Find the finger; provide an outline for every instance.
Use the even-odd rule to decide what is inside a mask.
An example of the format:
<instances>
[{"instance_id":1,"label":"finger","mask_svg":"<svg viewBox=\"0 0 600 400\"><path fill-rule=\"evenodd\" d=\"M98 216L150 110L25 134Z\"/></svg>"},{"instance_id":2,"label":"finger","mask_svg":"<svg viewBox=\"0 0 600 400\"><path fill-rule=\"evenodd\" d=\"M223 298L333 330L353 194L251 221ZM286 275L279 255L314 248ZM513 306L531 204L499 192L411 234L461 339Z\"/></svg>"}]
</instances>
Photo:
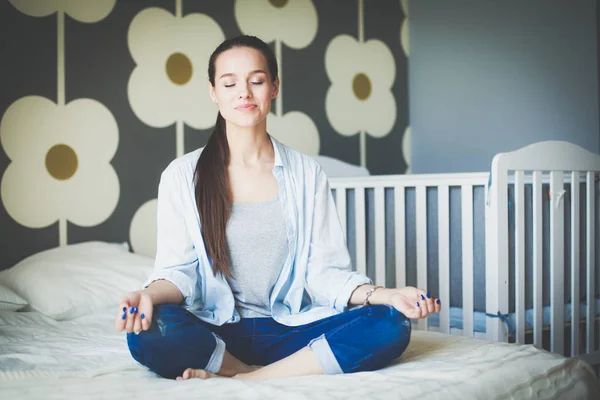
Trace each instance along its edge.
<instances>
[{"instance_id":1,"label":"finger","mask_svg":"<svg viewBox=\"0 0 600 400\"><path fill-rule=\"evenodd\" d=\"M417 301L413 310L415 319L422 318L423 312L421 301Z\"/></svg>"},{"instance_id":2,"label":"finger","mask_svg":"<svg viewBox=\"0 0 600 400\"><path fill-rule=\"evenodd\" d=\"M136 314L137 314L135 306L130 306L127 310L126 328L125 328L127 333L131 333L133 330Z\"/></svg>"},{"instance_id":3,"label":"finger","mask_svg":"<svg viewBox=\"0 0 600 400\"><path fill-rule=\"evenodd\" d=\"M439 298L435 300L435 312L438 312L438 314L441 310L441 301Z\"/></svg>"},{"instance_id":4,"label":"finger","mask_svg":"<svg viewBox=\"0 0 600 400\"><path fill-rule=\"evenodd\" d=\"M142 297L139 308L139 314L141 322L141 326L142 330L149 330L152 320L153 312L153 306L151 302L148 297Z\"/></svg>"},{"instance_id":5,"label":"finger","mask_svg":"<svg viewBox=\"0 0 600 400\"><path fill-rule=\"evenodd\" d=\"M133 330L135 334L139 334L142 329L142 321L140 316L141 314L139 311L134 313L134 319Z\"/></svg>"},{"instance_id":6,"label":"finger","mask_svg":"<svg viewBox=\"0 0 600 400\"><path fill-rule=\"evenodd\" d=\"M419 294L418 292L420 306L422 310L422 317L426 317L429 313L429 308L425 291L419 291Z\"/></svg>"},{"instance_id":7,"label":"finger","mask_svg":"<svg viewBox=\"0 0 600 400\"><path fill-rule=\"evenodd\" d=\"M434 303L435 298L431 296L431 295L428 291L425 296L426 297L426 301L429 313L431 313L435 312L436 307L435 306L435 301Z\"/></svg>"},{"instance_id":8,"label":"finger","mask_svg":"<svg viewBox=\"0 0 600 400\"><path fill-rule=\"evenodd\" d=\"M127 301L122 301L119 305L119 309L115 318L115 329L119 332L125 329L127 315L128 303Z\"/></svg>"}]
</instances>

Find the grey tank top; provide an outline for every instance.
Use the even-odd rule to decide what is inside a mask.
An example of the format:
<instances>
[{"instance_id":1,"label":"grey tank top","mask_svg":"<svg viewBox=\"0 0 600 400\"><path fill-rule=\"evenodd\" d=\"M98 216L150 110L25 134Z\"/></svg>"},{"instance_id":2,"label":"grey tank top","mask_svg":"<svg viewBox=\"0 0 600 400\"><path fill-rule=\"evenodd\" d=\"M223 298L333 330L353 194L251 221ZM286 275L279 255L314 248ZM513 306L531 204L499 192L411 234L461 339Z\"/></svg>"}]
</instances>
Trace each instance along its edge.
<instances>
[{"instance_id":1,"label":"grey tank top","mask_svg":"<svg viewBox=\"0 0 600 400\"><path fill-rule=\"evenodd\" d=\"M233 203L231 215L228 222L226 234L230 258L230 269L234 279L227 278L235 299L236 307L242 318L270 317L271 313L269 297L285 262L289 252L285 224L279 197L265 202L255 203Z\"/></svg>"}]
</instances>

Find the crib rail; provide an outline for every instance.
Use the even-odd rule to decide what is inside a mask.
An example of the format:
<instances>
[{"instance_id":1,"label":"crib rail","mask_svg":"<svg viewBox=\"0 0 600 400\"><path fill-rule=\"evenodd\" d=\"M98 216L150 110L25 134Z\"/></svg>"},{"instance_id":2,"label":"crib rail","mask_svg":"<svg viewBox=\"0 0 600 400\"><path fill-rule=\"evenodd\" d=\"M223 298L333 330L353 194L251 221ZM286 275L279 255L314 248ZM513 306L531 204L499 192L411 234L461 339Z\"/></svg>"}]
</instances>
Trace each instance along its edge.
<instances>
[{"instance_id":1,"label":"crib rail","mask_svg":"<svg viewBox=\"0 0 600 400\"><path fill-rule=\"evenodd\" d=\"M473 317L473 236L473 187L485 187L489 177L489 173L473 173L471 174L455 174L403 175L356 178L334 178L329 181L334 192L338 214L347 239L350 237L349 219L353 219L353 234L355 251L354 262L357 271L367 274L367 216L366 203L367 191L372 191L374 217L375 263L373 281L379 285L402 287L406 286L406 257L407 253L406 232L406 189L413 189L415 193L416 267L416 286L424 288L428 288L428 222L428 190L433 189L437 192L438 278L439 295L442 306L439 331L450 333L449 309L450 305L450 188L454 187L459 188L461 193L462 243L462 273L463 335L474 336ZM393 246L395 253L395 282L386 282L386 251L390 250L386 245L386 224L391 224L394 238ZM386 206L386 193L393 197L393 220L387 216L391 211ZM428 319L419 319L417 323L416 329L428 329ZM351 193L355 204L351 211L348 207L348 198Z\"/></svg>"},{"instance_id":2,"label":"crib rail","mask_svg":"<svg viewBox=\"0 0 600 400\"><path fill-rule=\"evenodd\" d=\"M586 299L584 300L586 309L586 353L594 353L597 349L595 344L596 332L596 223L597 194L596 185L600 168L600 157L581 148L565 142L550 141L532 145L511 153L500 154L495 157L492 166L490 201L486 210L486 230L488 238L486 253L486 312L508 314L509 293L508 286L509 264L514 262L515 290L515 342L525 344L525 301L526 297L525 264L526 235L525 216L531 212L532 224L532 257L533 279L532 285L534 317L533 322L533 342L538 348L543 346L543 274L542 265L544 253L543 224L546 216L549 224L550 296L550 350L556 353L574 356L580 355L580 270L585 268ZM487 320L487 331L492 340L507 341L506 327L499 320ZM565 295L570 292L571 321L569 334L570 348L565 348ZM529 184L532 192L531 211L527 207L524 195ZM512 204L515 222L511 225L509 193L512 189L514 193ZM585 236L585 265L582 263L581 240L582 231ZM566 234L568 223L564 218L570 218L570 235ZM514 246L514 255L509 252L511 240ZM570 258L565 260L565 250L569 250ZM570 201L570 207L564 206L568 196ZM570 288L564 285L568 277L570 281ZM549 209L548 216L544 212L544 204ZM543 190L548 190L547 200L542 199L546 196ZM585 216L584 226L579 225ZM581 194L582 188L585 192L583 200ZM582 199L585 203L584 207L580 206Z\"/></svg>"}]
</instances>

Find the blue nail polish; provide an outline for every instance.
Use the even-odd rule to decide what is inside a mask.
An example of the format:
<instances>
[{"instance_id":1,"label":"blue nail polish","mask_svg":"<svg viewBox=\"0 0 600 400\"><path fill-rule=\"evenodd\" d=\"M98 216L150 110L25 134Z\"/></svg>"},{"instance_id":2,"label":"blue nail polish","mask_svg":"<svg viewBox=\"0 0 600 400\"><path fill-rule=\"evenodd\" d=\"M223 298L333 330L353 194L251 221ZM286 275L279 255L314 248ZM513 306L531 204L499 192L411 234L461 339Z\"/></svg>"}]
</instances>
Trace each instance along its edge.
<instances>
[{"instance_id":1,"label":"blue nail polish","mask_svg":"<svg viewBox=\"0 0 600 400\"><path fill-rule=\"evenodd\" d=\"M141 315L141 319L144 319L145 318L145 314L143 312Z\"/></svg>"},{"instance_id":2,"label":"blue nail polish","mask_svg":"<svg viewBox=\"0 0 600 400\"><path fill-rule=\"evenodd\" d=\"M419 307L420 307L420 306L419 302L416 302L416 306Z\"/></svg>"},{"instance_id":3,"label":"blue nail polish","mask_svg":"<svg viewBox=\"0 0 600 400\"><path fill-rule=\"evenodd\" d=\"M429 293L426 293L426 297L428 298L432 298L431 297Z\"/></svg>"},{"instance_id":4,"label":"blue nail polish","mask_svg":"<svg viewBox=\"0 0 600 400\"><path fill-rule=\"evenodd\" d=\"M123 313L126 313L127 308L125 307L123 307Z\"/></svg>"},{"instance_id":5,"label":"blue nail polish","mask_svg":"<svg viewBox=\"0 0 600 400\"><path fill-rule=\"evenodd\" d=\"M121 318L123 319L121 320L124 320L126 319L126 315L124 312Z\"/></svg>"},{"instance_id":6,"label":"blue nail polish","mask_svg":"<svg viewBox=\"0 0 600 400\"><path fill-rule=\"evenodd\" d=\"M130 314L133 314L134 312L134 308L132 305L129 310Z\"/></svg>"},{"instance_id":7,"label":"blue nail polish","mask_svg":"<svg viewBox=\"0 0 600 400\"><path fill-rule=\"evenodd\" d=\"M423 300L424 302L425 298L422 294L420 295L421 299L422 300Z\"/></svg>"},{"instance_id":8,"label":"blue nail polish","mask_svg":"<svg viewBox=\"0 0 600 400\"><path fill-rule=\"evenodd\" d=\"M441 303L439 298L438 300L437 298L436 303L439 304Z\"/></svg>"},{"instance_id":9,"label":"blue nail polish","mask_svg":"<svg viewBox=\"0 0 600 400\"><path fill-rule=\"evenodd\" d=\"M137 313L138 312L138 308L134 306L134 313Z\"/></svg>"}]
</instances>

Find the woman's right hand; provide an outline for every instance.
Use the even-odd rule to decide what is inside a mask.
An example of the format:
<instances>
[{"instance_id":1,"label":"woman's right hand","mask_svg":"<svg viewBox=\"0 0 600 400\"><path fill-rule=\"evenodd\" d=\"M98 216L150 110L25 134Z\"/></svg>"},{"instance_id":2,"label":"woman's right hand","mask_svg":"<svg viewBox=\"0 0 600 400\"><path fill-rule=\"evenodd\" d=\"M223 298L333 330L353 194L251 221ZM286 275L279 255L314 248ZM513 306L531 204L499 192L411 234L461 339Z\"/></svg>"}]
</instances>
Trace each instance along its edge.
<instances>
[{"instance_id":1,"label":"woman's right hand","mask_svg":"<svg viewBox=\"0 0 600 400\"><path fill-rule=\"evenodd\" d=\"M115 327L117 331L126 330L127 333L135 332L137 334L143 330L148 330L150 327L152 319L153 305L151 297L143 291L134 291L126 294L122 299L120 303L119 308L115 321Z\"/></svg>"}]
</instances>

